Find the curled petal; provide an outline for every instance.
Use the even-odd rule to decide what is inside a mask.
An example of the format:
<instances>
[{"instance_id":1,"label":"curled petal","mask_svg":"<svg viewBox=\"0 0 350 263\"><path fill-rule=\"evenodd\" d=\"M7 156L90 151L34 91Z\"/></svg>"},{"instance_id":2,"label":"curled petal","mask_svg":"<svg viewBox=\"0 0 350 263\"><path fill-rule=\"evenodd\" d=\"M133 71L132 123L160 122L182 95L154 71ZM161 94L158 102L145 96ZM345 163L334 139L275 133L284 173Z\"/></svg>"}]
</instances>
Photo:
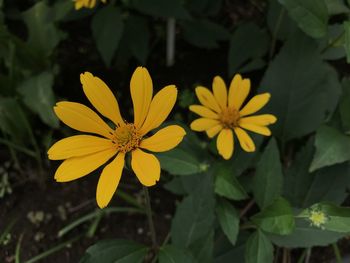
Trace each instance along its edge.
<instances>
[{"instance_id":1,"label":"curled petal","mask_svg":"<svg viewBox=\"0 0 350 263\"><path fill-rule=\"evenodd\" d=\"M230 159L233 153L234 149L234 144L233 133L231 129L222 129L217 138L217 148L219 153L223 158L227 160Z\"/></svg>"},{"instance_id":2,"label":"curled petal","mask_svg":"<svg viewBox=\"0 0 350 263\"><path fill-rule=\"evenodd\" d=\"M241 146L244 151L249 152L254 152L255 150L255 145L252 139L251 138L243 129L236 127L234 130Z\"/></svg>"}]
</instances>

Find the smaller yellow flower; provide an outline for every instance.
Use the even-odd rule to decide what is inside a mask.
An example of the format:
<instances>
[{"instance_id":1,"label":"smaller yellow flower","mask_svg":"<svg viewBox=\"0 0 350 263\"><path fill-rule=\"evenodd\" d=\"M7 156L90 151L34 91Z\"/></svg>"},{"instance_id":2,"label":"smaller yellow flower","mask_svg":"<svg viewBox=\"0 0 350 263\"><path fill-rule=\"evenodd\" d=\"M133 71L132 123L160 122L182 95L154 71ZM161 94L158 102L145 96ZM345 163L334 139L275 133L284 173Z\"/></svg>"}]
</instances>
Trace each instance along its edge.
<instances>
[{"instance_id":1,"label":"smaller yellow flower","mask_svg":"<svg viewBox=\"0 0 350 263\"><path fill-rule=\"evenodd\" d=\"M78 10L84 7L86 8L90 8L91 9L95 7L96 5L96 0L73 0L75 4L75 9ZM106 3L106 0L101 0L102 3Z\"/></svg>"},{"instance_id":2,"label":"smaller yellow flower","mask_svg":"<svg viewBox=\"0 0 350 263\"><path fill-rule=\"evenodd\" d=\"M314 209L310 211L308 218L313 226L314 226L318 227L323 228L323 226L328 220L327 216L323 211L316 209Z\"/></svg>"},{"instance_id":3,"label":"smaller yellow flower","mask_svg":"<svg viewBox=\"0 0 350 263\"><path fill-rule=\"evenodd\" d=\"M250 79L242 79L241 75L236 74L232 80L228 92L225 84L222 78L218 76L215 77L212 84L213 92L203 86L198 86L195 91L199 100L202 105L191 105L190 110L202 117L195 120L190 125L192 130L197 131L205 131L210 139L218 134L217 141L217 148L220 155L226 160L231 158L234 150L234 132L243 150L250 152L255 151L255 144L251 138L244 129L266 136L270 136L271 132L267 126L276 122L276 116L269 114L250 116L258 111L267 104L270 98L270 93L259 94L255 96L244 106L242 106L250 91Z\"/></svg>"}]
</instances>

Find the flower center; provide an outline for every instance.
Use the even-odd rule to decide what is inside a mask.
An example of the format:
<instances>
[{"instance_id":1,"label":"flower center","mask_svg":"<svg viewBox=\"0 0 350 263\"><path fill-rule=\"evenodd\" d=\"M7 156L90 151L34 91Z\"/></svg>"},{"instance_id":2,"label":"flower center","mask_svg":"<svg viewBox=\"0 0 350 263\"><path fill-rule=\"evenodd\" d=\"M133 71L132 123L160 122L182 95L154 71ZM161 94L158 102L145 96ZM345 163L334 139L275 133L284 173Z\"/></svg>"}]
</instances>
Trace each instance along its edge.
<instances>
[{"instance_id":1,"label":"flower center","mask_svg":"<svg viewBox=\"0 0 350 263\"><path fill-rule=\"evenodd\" d=\"M238 122L240 118L239 111L234 108L228 108L228 107L222 111L219 115L219 118L224 127L229 128L233 128L238 126Z\"/></svg>"},{"instance_id":2,"label":"flower center","mask_svg":"<svg viewBox=\"0 0 350 263\"><path fill-rule=\"evenodd\" d=\"M132 124L124 124L126 125L116 127L116 128L113 135L112 141L118 151L121 152L125 153L130 151L138 147L142 137L138 132L134 125Z\"/></svg>"}]
</instances>

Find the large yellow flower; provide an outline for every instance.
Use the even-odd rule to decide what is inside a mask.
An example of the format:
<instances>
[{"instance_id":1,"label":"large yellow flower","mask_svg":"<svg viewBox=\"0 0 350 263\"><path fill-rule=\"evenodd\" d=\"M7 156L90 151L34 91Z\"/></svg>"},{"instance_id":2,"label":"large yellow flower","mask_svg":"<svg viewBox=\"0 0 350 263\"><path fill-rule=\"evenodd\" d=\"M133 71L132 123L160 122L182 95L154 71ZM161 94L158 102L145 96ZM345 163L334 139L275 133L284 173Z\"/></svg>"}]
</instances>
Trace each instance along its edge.
<instances>
[{"instance_id":1,"label":"large yellow flower","mask_svg":"<svg viewBox=\"0 0 350 263\"><path fill-rule=\"evenodd\" d=\"M241 75L236 74L232 80L228 92L225 84L222 78L218 76L215 77L212 85L213 93L207 88L200 86L196 88L196 94L199 100L202 105L191 105L189 109L202 117L191 122L191 129L195 131L205 131L211 139L218 134L217 141L217 148L220 155L225 159L230 159L234 150L234 133L235 133L241 146L245 151L250 152L255 151L255 145L251 138L244 129L267 136L271 136L271 132L267 126L276 122L276 116L269 114L265 114L253 116L248 116L260 110L270 99L270 94L266 93L254 96L242 109L242 106L250 91L250 79L242 79Z\"/></svg>"},{"instance_id":2,"label":"large yellow flower","mask_svg":"<svg viewBox=\"0 0 350 263\"><path fill-rule=\"evenodd\" d=\"M154 155L140 149L156 152L162 152L172 149L181 142L185 134L184 129L177 125L171 125L161 129L148 138L144 137L148 132L160 126L168 116L176 101L177 95L177 88L173 85L166 86L152 98L153 92L152 80L146 68L138 67L133 74L130 83L130 87L134 110L134 123L128 123L121 116L117 100L106 84L100 79L87 72L80 75L83 90L87 98L99 113L110 120L116 127L112 128L106 123L92 110L83 104L72 102L58 102L54 108L55 113L62 122L76 130L99 135L75 135L56 142L48 151L48 157L52 160L64 160L55 173L55 180L59 182L65 182L77 179L90 173L105 163L114 156L116 156L103 170L98 182L96 196L98 206L102 208L108 205L119 183L124 165L126 153L131 153L131 167L141 183L146 186L151 186L156 184L160 177L160 163Z\"/></svg>"},{"instance_id":3,"label":"large yellow flower","mask_svg":"<svg viewBox=\"0 0 350 263\"><path fill-rule=\"evenodd\" d=\"M90 9L95 7L96 5L96 0L73 0L75 4L75 9L78 10L84 7L86 8L90 8ZM101 2L106 3L106 0L101 0Z\"/></svg>"}]
</instances>

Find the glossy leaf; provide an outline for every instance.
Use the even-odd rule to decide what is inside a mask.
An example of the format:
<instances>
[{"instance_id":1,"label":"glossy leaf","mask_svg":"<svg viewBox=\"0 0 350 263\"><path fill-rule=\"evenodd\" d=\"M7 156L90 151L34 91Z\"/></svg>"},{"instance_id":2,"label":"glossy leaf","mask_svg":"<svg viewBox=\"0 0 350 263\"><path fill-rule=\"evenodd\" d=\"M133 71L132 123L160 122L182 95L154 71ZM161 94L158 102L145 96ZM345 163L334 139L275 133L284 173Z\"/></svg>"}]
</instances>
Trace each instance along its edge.
<instances>
[{"instance_id":1,"label":"glossy leaf","mask_svg":"<svg viewBox=\"0 0 350 263\"><path fill-rule=\"evenodd\" d=\"M287 9L290 16L298 25L303 31L314 38L318 38L323 37L326 33L328 21L328 11L327 6L323 0L278 0Z\"/></svg>"},{"instance_id":2,"label":"glossy leaf","mask_svg":"<svg viewBox=\"0 0 350 263\"><path fill-rule=\"evenodd\" d=\"M273 261L273 246L268 238L260 231L255 231L249 238L246 245L245 258L245 262L248 263L272 263Z\"/></svg>"},{"instance_id":3,"label":"glossy leaf","mask_svg":"<svg viewBox=\"0 0 350 263\"><path fill-rule=\"evenodd\" d=\"M263 230L267 232L282 235L288 235L293 231L295 224L294 218L290 204L286 200L282 198L278 198L269 206L264 209L259 213L255 215L251 218L252 222L259 226Z\"/></svg>"},{"instance_id":4,"label":"glossy leaf","mask_svg":"<svg viewBox=\"0 0 350 263\"><path fill-rule=\"evenodd\" d=\"M331 127L325 126L321 126L318 130L316 134L315 144L316 150L315 155L313 159L309 170L312 172L313 171L323 167L328 166L335 164L344 162L350 160L350 137L343 134L335 129Z\"/></svg>"},{"instance_id":5,"label":"glossy leaf","mask_svg":"<svg viewBox=\"0 0 350 263\"><path fill-rule=\"evenodd\" d=\"M280 196L282 189L283 176L278 147L277 146L276 140L272 138L269 143L265 149L257 166L255 175L253 179L252 185L253 189L253 194L258 205L262 209L270 205L274 202L276 198Z\"/></svg>"},{"instance_id":6,"label":"glossy leaf","mask_svg":"<svg viewBox=\"0 0 350 263\"><path fill-rule=\"evenodd\" d=\"M210 175L205 175L204 173L202 180L192 192L189 196L185 197L182 202L178 205L171 227L171 233L172 243L177 246L183 248L187 248L196 241L208 235L208 234L212 227L214 220L214 206L213 183Z\"/></svg>"},{"instance_id":7,"label":"glossy leaf","mask_svg":"<svg viewBox=\"0 0 350 263\"><path fill-rule=\"evenodd\" d=\"M107 67L110 66L115 53L118 47L120 39L121 38L124 26L122 18L119 9L113 6L107 6L99 10L94 16L91 24L93 36L95 40L97 48L102 57L103 60Z\"/></svg>"},{"instance_id":8,"label":"glossy leaf","mask_svg":"<svg viewBox=\"0 0 350 263\"><path fill-rule=\"evenodd\" d=\"M88 248L80 263L112 262L117 263L142 263L148 251L148 248L133 241L121 239L114 239L110 240L104 240L97 243Z\"/></svg>"},{"instance_id":9,"label":"glossy leaf","mask_svg":"<svg viewBox=\"0 0 350 263\"><path fill-rule=\"evenodd\" d=\"M53 111L53 107L55 104L55 98L54 93L52 88L53 86L54 77L52 73L47 71L35 76L31 77L26 80L19 86L18 91L22 96L24 102L30 110L39 115L42 121L53 128L57 128L59 123L58 120Z\"/></svg>"},{"instance_id":10,"label":"glossy leaf","mask_svg":"<svg viewBox=\"0 0 350 263\"><path fill-rule=\"evenodd\" d=\"M300 33L292 35L276 57L267 70L261 84L260 92L271 92L271 100L263 110L263 112L275 114L278 120L272 127L272 133L283 141L285 141L305 135L316 130L334 111L339 98L341 89L337 74L333 68L323 62L314 41Z\"/></svg>"},{"instance_id":11,"label":"glossy leaf","mask_svg":"<svg viewBox=\"0 0 350 263\"><path fill-rule=\"evenodd\" d=\"M237 238L239 230L239 215L234 206L233 207L230 203L223 199L219 199L216 208L218 218L221 228L225 234L232 244L233 245L235 245Z\"/></svg>"}]
</instances>

